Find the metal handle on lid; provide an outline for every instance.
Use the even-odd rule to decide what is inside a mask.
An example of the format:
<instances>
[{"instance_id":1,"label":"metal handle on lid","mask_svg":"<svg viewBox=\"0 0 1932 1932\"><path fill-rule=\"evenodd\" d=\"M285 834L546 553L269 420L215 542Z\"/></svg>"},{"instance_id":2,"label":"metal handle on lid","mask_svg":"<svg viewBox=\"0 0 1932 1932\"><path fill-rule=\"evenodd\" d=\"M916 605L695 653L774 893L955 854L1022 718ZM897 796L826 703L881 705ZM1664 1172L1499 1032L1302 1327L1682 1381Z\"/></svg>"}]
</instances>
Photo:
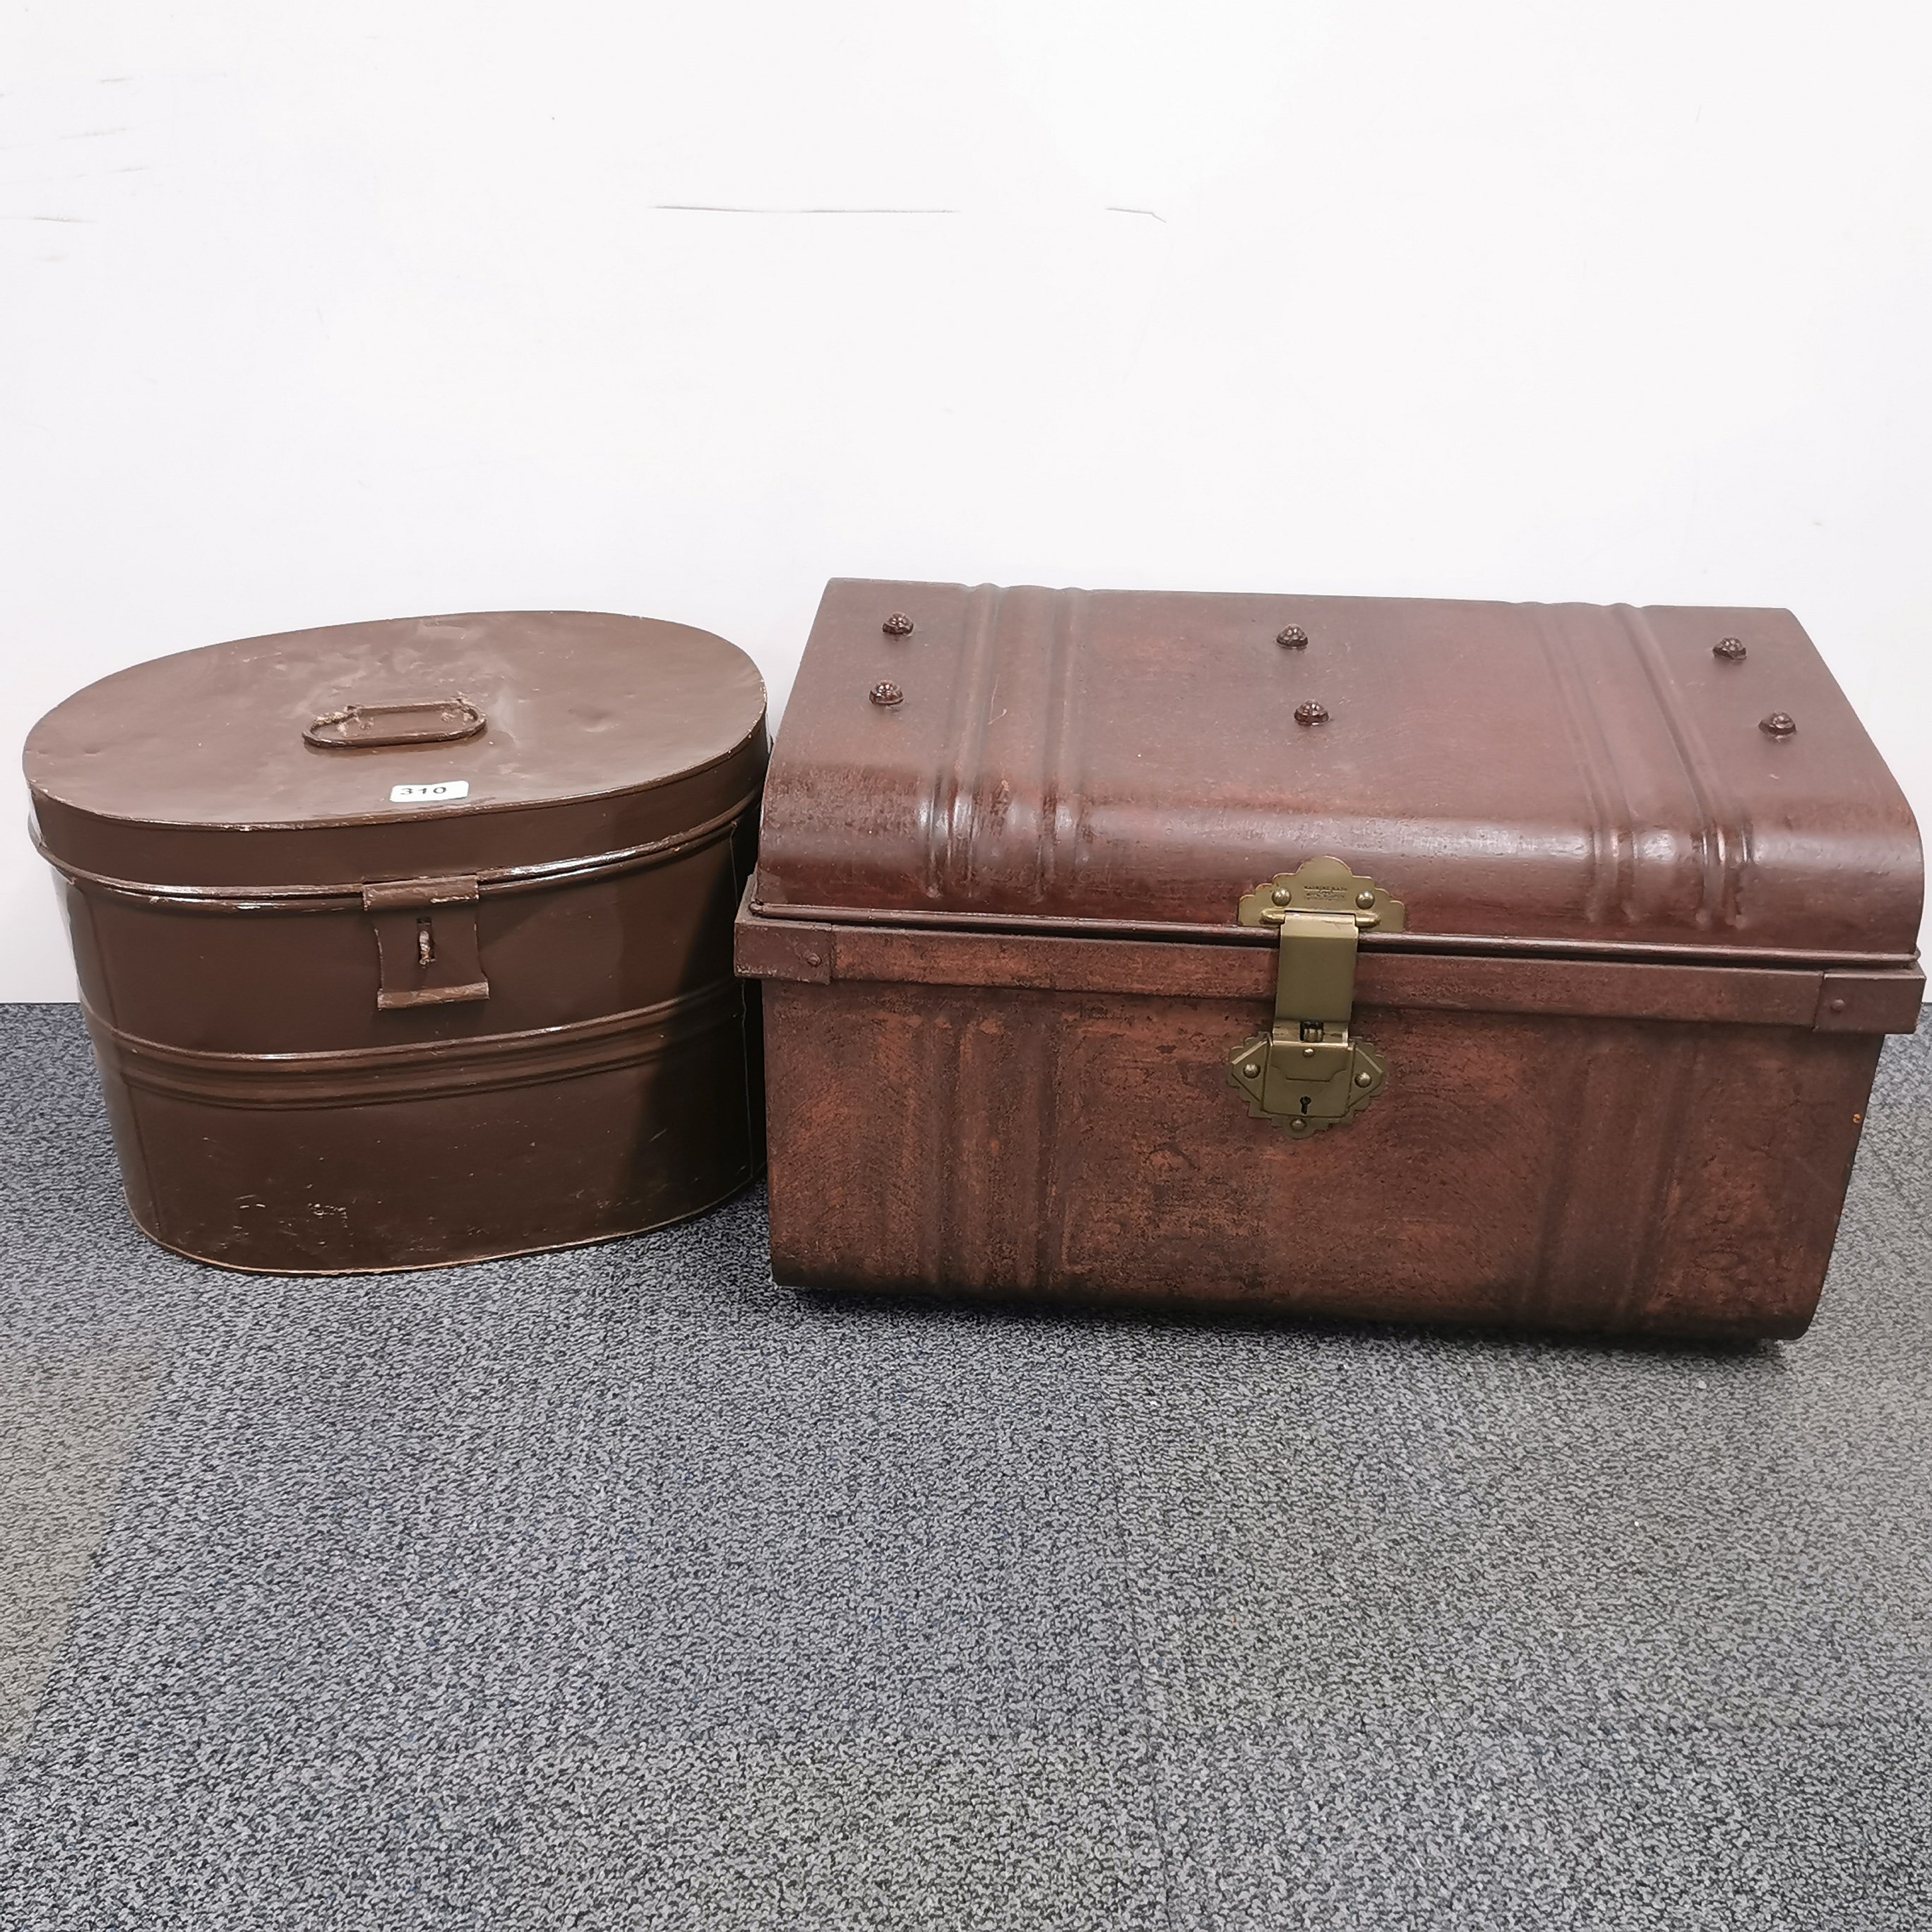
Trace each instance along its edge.
<instances>
[{"instance_id":1,"label":"metal handle on lid","mask_svg":"<svg viewBox=\"0 0 1932 1932\"><path fill-rule=\"evenodd\" d=\"M486 727L487 718L476 706L458 698L418 704L375 706L352 706L316 718L302 733L306 742L324 748L370 748L453 742L472 736Z\"/></svg>"}]
</instances>

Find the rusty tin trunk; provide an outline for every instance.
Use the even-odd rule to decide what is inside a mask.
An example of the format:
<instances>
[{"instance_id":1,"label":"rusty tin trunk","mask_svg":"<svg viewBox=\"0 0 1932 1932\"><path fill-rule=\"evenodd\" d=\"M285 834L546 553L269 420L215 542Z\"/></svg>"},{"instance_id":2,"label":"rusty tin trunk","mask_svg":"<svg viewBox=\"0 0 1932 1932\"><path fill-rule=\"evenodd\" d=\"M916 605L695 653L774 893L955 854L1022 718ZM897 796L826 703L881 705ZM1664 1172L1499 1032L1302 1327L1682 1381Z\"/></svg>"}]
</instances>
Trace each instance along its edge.
<instances>
[{"instance_id":1,"label":"rusty tin trunk","mask_svg":"<svg viewBox=\"0 0 1932 1932\"><path fill-rule=\"evenodd\" d=\"M755 1004L730 970L730 914L751 869L767 746L763 682L743 652L702 631L615 615L544 612L477 614L340 626L224 644L134 667L76 693L34 728L25 754L40 848L61 873L82 996L134 1217L159 1243L225 1267L294 1274L433 1266L604 1238L696 1214L749 1182L763 1164Z\"/></svg>"},{"instance_id":2,"label":"rusty tin trunk","mask_svg":"<svg viewBox=\"0 0 1932 1932\"><path fill-rule=\"evenodd\" d=\"M765 982L772 1259L780 1281L804 1286L1734 1337L1800 1334L1820 1296L1882 1035L1918 1023L1921 850L1906 801L1802 629L1785 611L1017 590L842 580L828 587L778 737L766 797L760 860L737 923L738 970Z\"/></svg>"}]
</instances>

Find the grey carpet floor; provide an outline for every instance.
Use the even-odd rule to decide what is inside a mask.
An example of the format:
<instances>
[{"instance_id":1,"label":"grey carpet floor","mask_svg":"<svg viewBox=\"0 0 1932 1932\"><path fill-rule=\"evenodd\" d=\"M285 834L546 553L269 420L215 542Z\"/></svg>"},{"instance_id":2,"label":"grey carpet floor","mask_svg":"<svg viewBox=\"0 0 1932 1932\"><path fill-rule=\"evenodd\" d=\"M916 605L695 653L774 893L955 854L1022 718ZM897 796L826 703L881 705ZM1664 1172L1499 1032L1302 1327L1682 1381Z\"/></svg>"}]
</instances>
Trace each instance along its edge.
<instances>
[{"instance_id":1,"label":"grey carpet floor","mask_svg":"<svg viewBox=\"0 0 1932 1932\"><path fill-rule=\"evenodd\" d=\"M1924 1039L1890 1043L1821 1320L1802 1342L1741 1350L1625 1346L1368 1328L1032 1317L799 1296L770 1283L759 1197L658 1235L562 1256L389 1279L273 1280L206 1270L149 1246L125 1220L83 1040L70 1009L0 1009L0 1927L98 1928L1901 1928L1932 1927L1932 1062Z\"/></svg>"}]
</instances>

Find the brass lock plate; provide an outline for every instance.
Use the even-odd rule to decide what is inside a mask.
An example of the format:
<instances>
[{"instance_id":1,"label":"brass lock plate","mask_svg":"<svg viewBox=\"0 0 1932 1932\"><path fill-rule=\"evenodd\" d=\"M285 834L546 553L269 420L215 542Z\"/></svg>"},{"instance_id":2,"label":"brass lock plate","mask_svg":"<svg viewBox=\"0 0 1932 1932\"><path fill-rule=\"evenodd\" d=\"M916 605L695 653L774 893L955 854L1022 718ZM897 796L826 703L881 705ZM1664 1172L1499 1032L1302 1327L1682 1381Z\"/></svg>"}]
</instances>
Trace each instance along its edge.
<instances>
[{"instance_id":1,"label":"brass lock plate","mask_svg":"<svg viewBox=\"0 0 1932 1932\"><path fill-rule=\"evenodd\" d=\"M1364 929L1400 932L1406 926L1406 907L1384 889L1336 859L1318 857L1244 896L1238 914L1240 924L1277 927L1280 945L1274 1023L1269 1030L1245 1042L1228 1058L1230 1083L1248 1100L1252 1117L1273 1120L1293 1138L1304 1138L1349 1120L1381 1092L1387 1080L1387 1066L1372 1045L1350 1034L1358 934Z\"/></svg>"},{"instance_id":2,"label":"brass lock plate","mask_svg":"<svg viewBox=\"0 0 1932 1932\"><path fill-rule=\"evenodd\" d=\"M1380 1093L1386 1082L1387 1067L1372 1046L1364 1041L1314 1046L1264 1034L1244 1044L1229 1058L1230 1082L1248 1098L1252 1118L1273 1120L1293 1137L1300 1138L1348 1121Z\"/></svg>"}]
</instances>

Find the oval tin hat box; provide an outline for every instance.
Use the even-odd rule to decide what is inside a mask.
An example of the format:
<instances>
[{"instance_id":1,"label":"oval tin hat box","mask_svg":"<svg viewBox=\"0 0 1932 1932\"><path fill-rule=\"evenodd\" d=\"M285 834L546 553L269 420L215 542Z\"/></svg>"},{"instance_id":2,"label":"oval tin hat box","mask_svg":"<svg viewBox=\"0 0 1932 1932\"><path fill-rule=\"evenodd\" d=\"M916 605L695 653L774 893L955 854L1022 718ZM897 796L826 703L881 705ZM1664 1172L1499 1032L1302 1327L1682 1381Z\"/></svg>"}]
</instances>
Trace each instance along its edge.
<instances>
[{"instance_id":1,"label":"oval tin hat box","mask_svg":"<svg viewBox=\"0 0 1932 1932\"><path fill-rule=\"evenodd\" d=\"M676 624L606 614L529 611L362 623L244 640L165 657L106 677L56 706L32 732L24 755L40 848L61 874L82 998L133 1216L160 1244L226 1268L299 1274L413 1268L508 1255L629 1234L700 1212L748 1184L763 1164L756 1007L731 974L730 917L752 866L767 745L764 684L748 657L718 637Z\"/></svg>"}]
</instances>

